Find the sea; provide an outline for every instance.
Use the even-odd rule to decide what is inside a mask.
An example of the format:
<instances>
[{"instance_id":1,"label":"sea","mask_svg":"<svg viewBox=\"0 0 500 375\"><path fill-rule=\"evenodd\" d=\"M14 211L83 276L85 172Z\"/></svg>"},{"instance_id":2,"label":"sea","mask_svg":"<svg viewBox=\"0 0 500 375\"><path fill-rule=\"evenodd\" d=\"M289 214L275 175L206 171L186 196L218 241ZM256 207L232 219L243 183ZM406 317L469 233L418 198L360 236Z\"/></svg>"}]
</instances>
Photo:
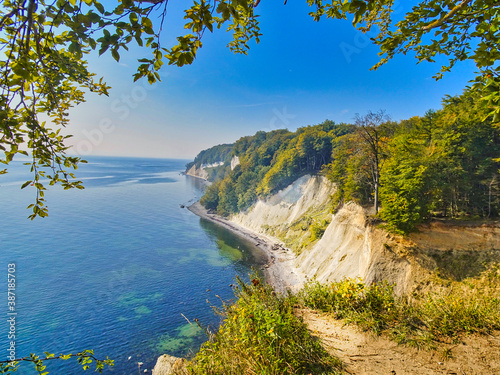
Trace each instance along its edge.
<instances>
[{"instance_id":1,"label":"sea","mask_svg":"<svg viewBox=\"0 0 500 375\"><path fill-rule=\"evenodd\" d=\"M35 200L36 192L32 186L20 189L23 182L31 179L29 168L24 163L30 160L14 160L9 167L9 174L0 175L0 292L0 360L9 360L13 349L17 359L34 353L44 358L43 352L59 354L75 353L92 348L96 357L114 359L115 366L104 369L103 374L136 374L151 373L158 357L163 354L186 357L192 357L207 339L207 333L217 330L222 318L216 311L224 301L231 301L236 276L248 280L249 274L260 267L265 259L259 249L223 228L196 216L185 207L199 199L205 188L204 181L182 174L187 160L99 157L87 157L88 163L79 165L76 176L84 182L85 190L64 190L58 186L50 186L45 194L50 216L31 221L27 218L31 211L25 208ZM76 360L45 360L49 374L78 374L83 372ZM21 364L17 374L37 374L32 364Z\"/></svg>"}]
</instances>

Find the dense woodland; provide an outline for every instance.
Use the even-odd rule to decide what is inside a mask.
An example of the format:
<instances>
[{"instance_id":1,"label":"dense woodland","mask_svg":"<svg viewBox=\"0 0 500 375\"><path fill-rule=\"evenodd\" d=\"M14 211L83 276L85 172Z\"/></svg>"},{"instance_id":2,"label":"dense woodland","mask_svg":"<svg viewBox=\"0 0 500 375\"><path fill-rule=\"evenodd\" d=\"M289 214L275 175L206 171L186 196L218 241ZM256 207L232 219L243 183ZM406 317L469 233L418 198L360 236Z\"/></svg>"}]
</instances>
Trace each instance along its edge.
<instances>
[{"instance_id":1,"label":"dense woodland","mask_svg":"<svg viewBox=\"0 0 500 375\"><path fill-rule=\"evenodd\" d=\"M332 212L345 202L354 201L369 208L387 223L387 227L395 232L408 233L418 224L434 217L471 219L499 217L500 209L499 169L500 165L500 133L486 117L487 110L469 89L460 96L444 98L442 109L398 122L391 121L382 111L355 117L353 124L337 124L329 120L318 125L302 127L293 132L282 130L267 132L260 131L254 135L241 138L233 145L221 145L202 152L195 161L204 160L208 163L220 160L227 163L219 168L218 178L207 189L201 201L206 208L215 210L222 215L229 215L246 209L258 198L263 198L283 188L304 174L321 173L335 183L339 189L332 199ZM229 153L240 158L240 165L231 171ZM218 160L216 154L225 155Z\"/></svg>"},{"instance_id":2,"label":"dense woodland","mask_svg":"<svg viewBox=\"0 0 500 375\"><path fill-rule=\"evenodd\" d=\"M210 165L216 163L222 162L226 162L230 161L234 144L221 144L202 151L197 155L193 162L188 163L185 168L190 169L194 164L198 168L204 165Z\"/></svg>"}]
</instances>

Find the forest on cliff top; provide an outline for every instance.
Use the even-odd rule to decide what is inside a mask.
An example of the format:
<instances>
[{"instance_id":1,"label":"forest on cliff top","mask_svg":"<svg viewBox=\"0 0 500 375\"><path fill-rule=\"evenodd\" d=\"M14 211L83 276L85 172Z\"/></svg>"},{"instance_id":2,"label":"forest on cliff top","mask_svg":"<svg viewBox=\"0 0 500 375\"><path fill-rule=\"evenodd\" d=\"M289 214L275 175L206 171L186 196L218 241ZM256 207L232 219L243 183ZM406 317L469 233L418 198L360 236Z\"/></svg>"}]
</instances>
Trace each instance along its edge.
<instances>
[{"instance_id":1,"label":"forest on cliff top","mask_svg":"<svg viewBox=\"0 0 500 375\"><path fill-rule=\"evenodd\" d=\"M488 110L471 90L465 90L463 95L443 98L442 109L428 111L425 115L395 122L382 111L356 115L352 124L338 123L328 120L318 125L301 127L294 132L284 129L267 132L261 131L252 136L242 137L232 145L220 145L201 152L193 164L225 162L210 174L215 178L200 201L204 206L226 216L248 209L259 198L264 199L305 174L322 174L336 184L338 188L332 199L332 213L346 201L354 201L366 207L373 206L373 212L386 222L387 229L401 233L411 232L416 225L433 217L471 219L484 218L497 218L500 213L500 190L499 179L500 157L500 132L487 117ZM229 155L238 156L240 163L231 171Z\"/></svg>"}]
</instances>

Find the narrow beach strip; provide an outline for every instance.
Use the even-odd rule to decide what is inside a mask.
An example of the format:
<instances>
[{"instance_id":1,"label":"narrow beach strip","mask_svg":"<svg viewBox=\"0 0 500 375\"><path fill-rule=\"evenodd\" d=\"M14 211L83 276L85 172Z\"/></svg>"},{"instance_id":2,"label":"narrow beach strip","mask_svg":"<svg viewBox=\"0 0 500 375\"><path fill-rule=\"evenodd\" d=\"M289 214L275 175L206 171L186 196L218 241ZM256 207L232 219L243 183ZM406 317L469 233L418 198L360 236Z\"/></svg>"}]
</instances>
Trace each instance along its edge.
<instances>
[{"instance_id":1,"label":"narrow beach strip","mask_svg":"<svg viewBox=\"0 0 500 375\"><path fill-rule=\"evenodd\" d=\"M273 250L274 245L280 241L271 237L264 236L241 226L218 215L210 213L198 202L188 206L188 210L202 218L210 221L230 231L253 244L261 249L267 257L267 263L264 267L264 279L279 293L286 293L287 290L296 291L302 286L304 281L294 266L294 262L295 256L291 250L281 248Z\"/></svg>"}]
</instances>

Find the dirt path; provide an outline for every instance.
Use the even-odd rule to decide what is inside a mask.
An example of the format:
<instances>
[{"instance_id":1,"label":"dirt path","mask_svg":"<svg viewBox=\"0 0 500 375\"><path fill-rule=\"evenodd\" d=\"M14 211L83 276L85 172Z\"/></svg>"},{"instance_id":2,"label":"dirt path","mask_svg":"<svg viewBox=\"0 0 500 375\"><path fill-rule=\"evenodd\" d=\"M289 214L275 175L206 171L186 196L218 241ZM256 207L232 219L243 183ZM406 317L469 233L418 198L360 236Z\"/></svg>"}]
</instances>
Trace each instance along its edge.
<instances>
[{"instance_id":1,"label":"dirt path","mask_svg":"<svg viewBox=\"0 0 500 375\"><path fill-rule=\"evenodd\" d=\"M346 366L346 373L359 375L364 374L376 375L395 374L400 375L409 374L430 375L434 374L481 375L489 375L500 374L500 331L496 331L491 335L483 336L475 335L465 338L461 343L453 345L444 344L434 351L419 350L400 345L383 337L376 337L372 334L359 331L355 326L344 326L343 321L335 320L326 314L307 309L298 309L297 315L302 316L313 336L318 337L328 352L342 360ZM446 359L442 356L447 348L451 349L451 358Z\"/></svg>"}]
</instances>

